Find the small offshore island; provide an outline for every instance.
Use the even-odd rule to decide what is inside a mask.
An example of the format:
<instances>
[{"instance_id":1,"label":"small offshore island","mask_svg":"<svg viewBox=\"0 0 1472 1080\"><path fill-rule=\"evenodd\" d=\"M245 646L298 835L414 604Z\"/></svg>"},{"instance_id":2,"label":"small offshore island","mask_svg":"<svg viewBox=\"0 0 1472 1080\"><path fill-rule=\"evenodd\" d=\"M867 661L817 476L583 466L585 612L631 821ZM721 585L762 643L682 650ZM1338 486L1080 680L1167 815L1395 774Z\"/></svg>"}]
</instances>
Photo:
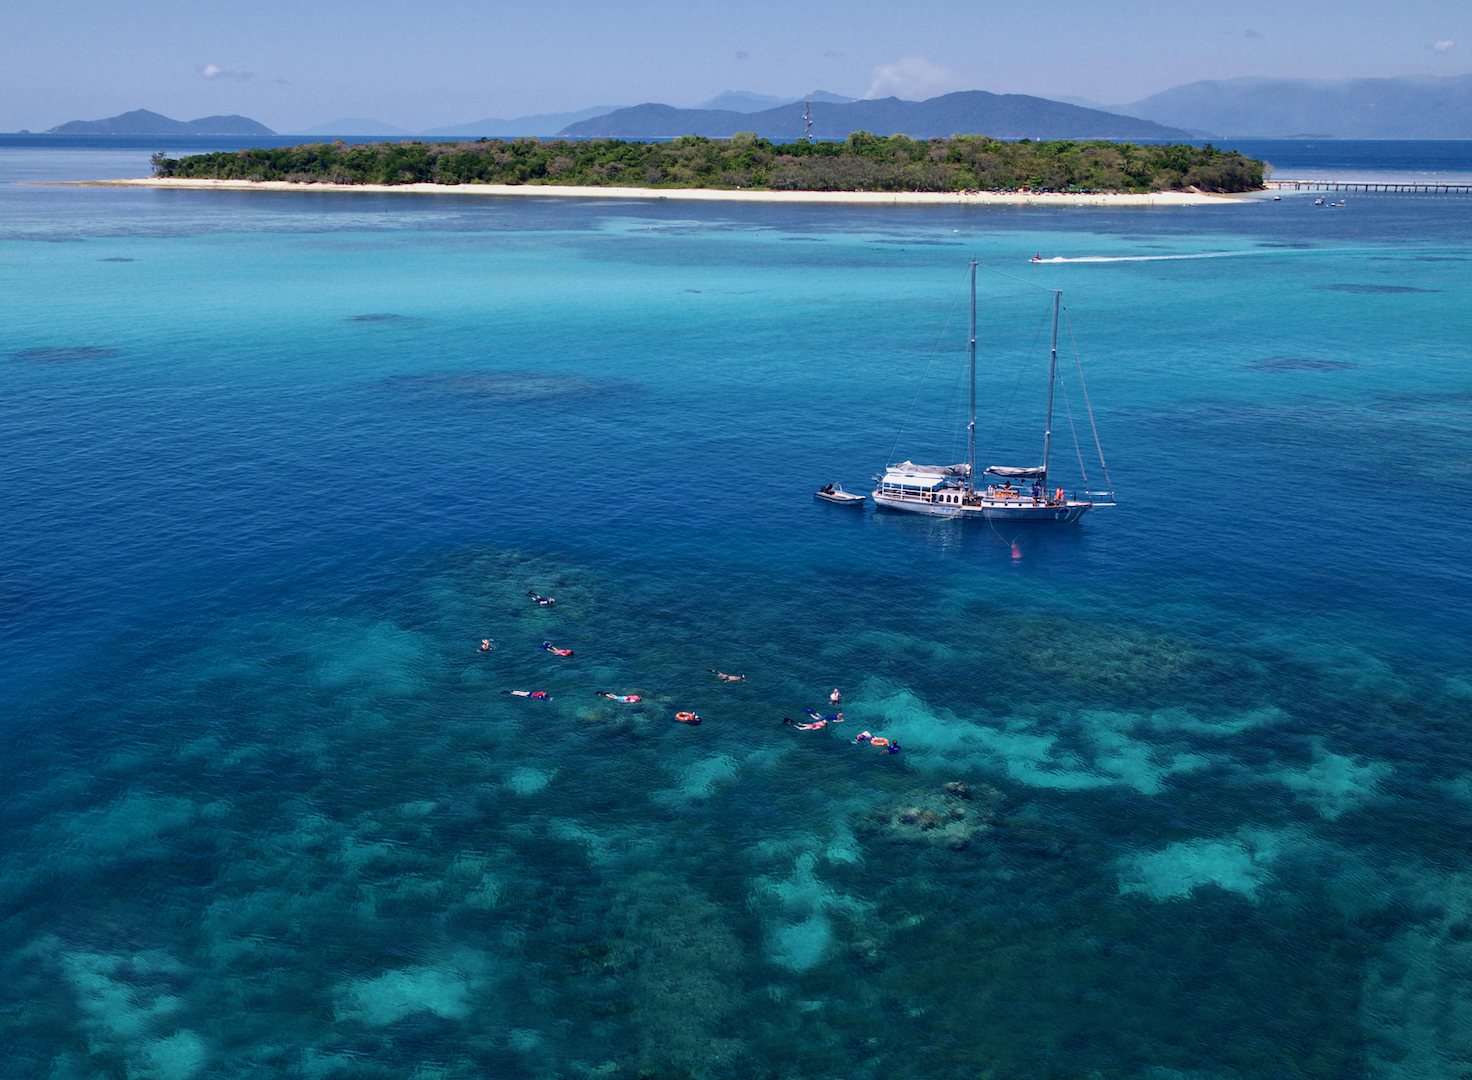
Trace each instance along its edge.
<instances>
[{"instance_id":1,"label":"small offshore island","mask_svg":"<svg viewBox=\"0 0 1472 1080\"><path fill-rule=\"evenodd\" d=\"M1206 146L1067 140L1010 142L979 135L922 140L855 132L846 141L777 143L745 133L726 140L691 135L664 142L517 138L468 142L313 143L275 149L247 149L170 158L154 154L154 179L110 182L162 186L323 185L339 188L481 189L491 193L626 195L653 193L669 197L919 201L958 195L1007 202L1047 195L1138 203L1164 195L1171 201L1207 201L1213 196L1262 190L1266 165L1237 153Z\"/></svg>"}]
</instances>

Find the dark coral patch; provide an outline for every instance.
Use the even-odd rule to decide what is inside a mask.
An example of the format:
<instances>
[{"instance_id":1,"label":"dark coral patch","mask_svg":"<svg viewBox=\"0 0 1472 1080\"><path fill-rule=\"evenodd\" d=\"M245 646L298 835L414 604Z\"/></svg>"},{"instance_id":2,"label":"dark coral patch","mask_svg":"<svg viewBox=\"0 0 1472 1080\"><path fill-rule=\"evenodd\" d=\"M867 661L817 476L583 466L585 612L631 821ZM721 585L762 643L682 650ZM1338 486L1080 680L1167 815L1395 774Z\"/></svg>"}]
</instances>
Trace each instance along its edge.
<instances>
[{"instance_id":1,"label":"dark coral patch","mask_svg":"<svg viewBox=\"0 0 1472 1080\"><path fill-rule=\"evenodd\" d=\"M12 359L33 363L72 363L110 358L119 355L119 350L105 347L77 346L75 347L45 347L22 350L11 354Z\"/></svg>"},{"instance_id":2,"label":"dark coral patch","mask_svg":"<svg viewBox=\"0 0 1472 1080\"><path fill-rule=\"evenodd\" d=\"M1347 362L1321 359L1290 357L1273 357L1250 362L1246 366L1252 370L1273 372L1301 370L1314 371L1332 371L1353 369L1356 365Z\"/></svg>"}]
</instances>

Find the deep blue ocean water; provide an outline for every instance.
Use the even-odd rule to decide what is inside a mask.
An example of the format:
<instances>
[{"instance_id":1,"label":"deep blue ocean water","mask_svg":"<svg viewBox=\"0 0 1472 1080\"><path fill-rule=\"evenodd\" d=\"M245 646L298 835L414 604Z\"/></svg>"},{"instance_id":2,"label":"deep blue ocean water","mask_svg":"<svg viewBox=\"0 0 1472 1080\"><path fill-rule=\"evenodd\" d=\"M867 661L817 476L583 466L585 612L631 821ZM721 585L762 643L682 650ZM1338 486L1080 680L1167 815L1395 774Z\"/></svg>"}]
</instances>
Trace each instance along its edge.
<instances>
[{"instance_id":1,"label":"deep blue ocean water","mask_svg":"<svg viewBox=\"0 0 1472 1080\"><path fill-rule=\"evenodd\" d=\"M116 174L127 150L20 148L0 156L0 673L6 781L0 804L0 1074L60 1078L364 1077L1456 1077L1472 1052L1472 596L1466 540L1472 520L1472 200L1353 194L1340 209L1300 196L1180 209L898 209L42 187L12 181ZM980 451L986 461L1031 465L1039 450L1049 293L1061 288L1084 373L1119 505L1053 531L846 511L811 499L824 481L862 491L886 461L964 459L964 283L968 258L980 260ZM803 733L782 724L838 686L846 723ZM1060 398L1057 482L1082 483ZM1065 385L1093 486L1101 479L1075 381ZM852 743L862 729L900 741L895 756Z\"/></svg>"}]
</instances>

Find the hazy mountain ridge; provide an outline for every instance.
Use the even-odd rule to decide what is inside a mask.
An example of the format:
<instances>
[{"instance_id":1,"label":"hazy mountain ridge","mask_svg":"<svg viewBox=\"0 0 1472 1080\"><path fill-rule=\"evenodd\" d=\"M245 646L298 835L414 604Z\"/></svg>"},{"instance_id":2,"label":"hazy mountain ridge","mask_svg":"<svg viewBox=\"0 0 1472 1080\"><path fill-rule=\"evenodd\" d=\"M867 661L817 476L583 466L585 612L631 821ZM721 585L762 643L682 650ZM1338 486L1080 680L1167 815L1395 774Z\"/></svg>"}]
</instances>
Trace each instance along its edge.
<instances>
[{"instance_id":1,"label":"hazy mountain ridge","mask_svg":"<svg viewBox=\"0 0 1472 1080\"><path fill-rule=\"evenodd\" d=\"M1111 111L1189 129L1198 129L1232 137L1288 137L1308 135L1351 139L1472 139L1472 75L1333 80L1246 78L1197 82L1176 87L1132 103L1110 107Z\"/></svg>"},{"instance_id":2,"label":"hazy mountain ridge","mask_svg":"<svg viewBox=\"0 0 1472 1080\"><path fill-rule=\"evenodd\" d=\"M972 132L1004 138L1196 139L1231 137L1295 137L1381 139L1472 139L1472 75L1334 80L1247 78L1204 81L1178 86L1129 104L1098 106L1084 98L1051 98L968 90L917 102L898 99L857 100L820 90L791 100L744 91L726 91L692 110L652 103L629 107L597 106L573 112L537 114L508 119L491 118L413 133L381 121L359 118L337 120L297 131L301 136L456 139L565 136L572 137L662 138L688 134L727 137L744 130L781 141L802 137L804 101L812 101L813 135L824 140L841 139L856 130L925 138ZM273 130L246 116L230 115L179 121L144 109L100 120L72 121L50 129L45 134L274 136Z\"/></svg>"},{"instance_id":3,"label":"hazy mountain ridge","mask_svg":"<svg viewBox=\"0 0 1472 1080\"><path fill-rule=\"evenodd\" d=\"M45 134L191 135L275 135L275 132L254 120L239 115L211 116L189 121L178 121L150 111L140 109L109 118L92 121L72 121L48 130Z\"/></svg>"},{"instance_id":4,"label":"hazy mountain ridge","mask_svg":"<svg viewBox=\"0 0 1472 1080\"><path fill-rule=\"evenodd\" d=\"M477 138L482 137L551 137L570 124L612 113L624 106L596 106L579 111L564 113L536 114L510 119L489 118L464 124L439 127L426 130L421 133L425 137Z\"/></svg>"},{"instance_id":5,"label":"hazy mountain ridge","mask_svg":"<svg viewBox=\"0 0 1472 1080\"><path fill-rule=\"evenodd\" d=\"M694 107L698 111L712 110L753 113L805 101L832 103L850 103L857 99L819 90L796 97L779 97L743 91L727 91Z\"/></svg>"},{"instance_id":6,"label":"hazy mountain ridge","mask_svg":"<svg viewBox=\"0 0 1472 1080\"><path fill-rule=\"evenodd\" d=\"M1080 107L1026 95L998 95L983 91L964 91L917 102L891 98L840 103L813 101L811 108L813 137L826 140L843 139L857 129L886 135L900 133L916 138L947 137L956 134L981 134L1001 138L1183 139L1188 132L1141 118ZM802 137L804 102L797 102L752 114L726 110L691 110L650 103L619 110L600 117L570 125L557 134L569 137L659 138L693 134L723 139L745 130L777 141Z\"/></svg>"}]
</instances>

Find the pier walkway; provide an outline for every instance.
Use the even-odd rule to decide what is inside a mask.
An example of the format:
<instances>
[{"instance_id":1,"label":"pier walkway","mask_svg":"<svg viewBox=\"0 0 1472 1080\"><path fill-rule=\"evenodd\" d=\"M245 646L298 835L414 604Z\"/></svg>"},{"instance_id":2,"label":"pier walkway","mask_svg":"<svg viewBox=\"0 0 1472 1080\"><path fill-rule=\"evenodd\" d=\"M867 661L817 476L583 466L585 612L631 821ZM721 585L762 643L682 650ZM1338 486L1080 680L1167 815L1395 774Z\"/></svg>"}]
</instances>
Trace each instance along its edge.
<instances>
[{"instance_id":1,"label":"pier walkway","mask_svg":"<svg viewBox=\"0 0 1472 1080\"><path fill-rule=\"evenodd\" d=\"M1265 188L1276 191L1377 192L1402 192L1440 194L1472 194L1472 183L1447 183L1420 181L1397 182L1393 181L1360 181L1276 179L1265 182Z\"/></svg>"}]
</instances>

